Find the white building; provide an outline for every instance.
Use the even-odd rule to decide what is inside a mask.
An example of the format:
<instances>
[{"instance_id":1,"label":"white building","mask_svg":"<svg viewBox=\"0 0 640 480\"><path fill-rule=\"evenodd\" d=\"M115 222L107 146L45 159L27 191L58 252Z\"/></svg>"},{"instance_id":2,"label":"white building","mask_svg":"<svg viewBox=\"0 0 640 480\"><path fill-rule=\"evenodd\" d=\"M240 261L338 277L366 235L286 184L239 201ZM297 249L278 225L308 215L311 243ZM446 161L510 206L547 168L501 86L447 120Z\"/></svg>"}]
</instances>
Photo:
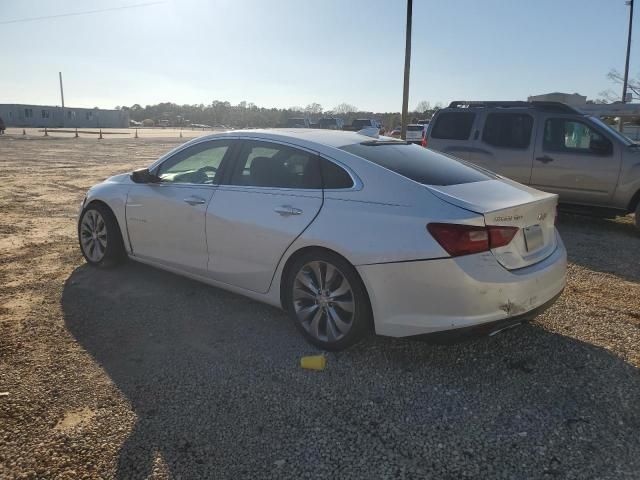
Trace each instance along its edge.
<instances>
[{"instance_id":1,"label":"white building","mask_svg":"<svg viewBox=\"0 0 640 480\"><path fill-rule=\"evenodd\" d=\"M129 124L129 111L65 107L36 105L14 104L0 104L0 116L7 127L35 127L40 128L44 127L55 128L61 127L80 128L127 128Z\"/></svg>"}]
</instances>

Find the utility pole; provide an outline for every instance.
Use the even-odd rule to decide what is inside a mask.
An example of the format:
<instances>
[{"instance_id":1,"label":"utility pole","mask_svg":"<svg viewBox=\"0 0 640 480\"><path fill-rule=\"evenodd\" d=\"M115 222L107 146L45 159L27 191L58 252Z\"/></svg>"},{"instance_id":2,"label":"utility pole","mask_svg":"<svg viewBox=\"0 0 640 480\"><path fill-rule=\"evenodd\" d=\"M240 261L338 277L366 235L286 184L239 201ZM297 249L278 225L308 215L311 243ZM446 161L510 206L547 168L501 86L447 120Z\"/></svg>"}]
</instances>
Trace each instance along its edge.
<instances>
[{"instance_id":1,"label":"utility pole","mask_svg":"<svg viewBox=\"0 0 640 480\"><path fill-rule=\"evenodd\" d=\"M402 113L401 136L402 140L406 139L406 133L408 121L408 110L409 88L410 67L411 47L412 12L412 6L413 0L407 0L406 38L405 55L404 78Z\"/></svg>"},{"instance_id":2,"label":"utility pole","mask_svg":"<svg viewBox=\"0 0 640 480\"><path fill-rule=\"evenodd\" d=\"M59 72L59 79L60 89L62 108L62 127L64 127L65 115L65 111L63 87L62 74L63 73Z\"/></svg>"},{"instance_id":3,"label":"utility pole","mask_svg":"<svg viewBox=\"0 0 640 480\"><path fill-rule=\"evenodd\" d=\"M630 6L629 11L628 40L626 54L626 58L624 75L622 95L622 102L626 103L628 83L628 75L629 69L630 53L632 34L633 8L634 0L627 0L626 4ZM620 117L619 124L619 129L622 133L623 129L623 122L622 117Z\"/></svg>"}]
</instances>

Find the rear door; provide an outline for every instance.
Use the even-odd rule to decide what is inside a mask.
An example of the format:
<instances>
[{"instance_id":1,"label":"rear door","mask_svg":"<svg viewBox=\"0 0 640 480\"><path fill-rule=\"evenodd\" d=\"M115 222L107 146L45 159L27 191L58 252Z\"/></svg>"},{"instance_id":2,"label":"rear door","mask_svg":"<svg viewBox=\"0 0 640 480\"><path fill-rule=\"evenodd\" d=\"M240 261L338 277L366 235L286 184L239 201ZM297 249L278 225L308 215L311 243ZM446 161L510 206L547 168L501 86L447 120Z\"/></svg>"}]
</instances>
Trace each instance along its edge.
<instances>
[{"instance_id":1,"label":"rear door","mask_svg":"<svg viewBox=\"0 0 640 480\"><path fill-rule=\"evenodd\" d=\"M427 134L428 136L427 147L431 149L440 151L473 162L477 159L477 147L476 145L479 133L478 127L479 121L478 111L467 109L460 109L455 111L451 110L438 113L435 119L429 126Z\"/></svg>"},{"instance_id":2,"label":"rear door","mask_svg":"<svg viewBox=\"0 0 640 480\"><path fill-rule=\"evenodd\" d=\"M559 194L561 202L598 205L607 205L616 188L621 162L621 152L617 142L613 142L604 131L584 117L546 114L541 117L541 132L537 139L532 172L531 185L542 190Z\"/></svg>"},{"instance_id":3,"label":"rear door","mask_svg":"<svg viewBox=\"0 0 640 480\"><path fill-rule=\"evenodd\" d=\"M323 200L318 159L316 153L284 144L259 140L244 140L233 166L216 193L215 200L211 202L207 211L206 232L207 242L210 253L208 267L210 275L219 281L256 292L267 292L279 261L290 244L305 230L320 210Z\"/></svg>"},{"instance_id":4,"label":"rear door","mask_svg":"<svg viewBox=\"0 0 640 480\"><path fill-rule=\"evenodd\" d=\"M528 184L531 176L535 135L535 118L529 111L514 111L504 112L488 110L483 114L480 136L473 158L473 162L506 177L522 183Z\"/></svg>"}]
</instances>

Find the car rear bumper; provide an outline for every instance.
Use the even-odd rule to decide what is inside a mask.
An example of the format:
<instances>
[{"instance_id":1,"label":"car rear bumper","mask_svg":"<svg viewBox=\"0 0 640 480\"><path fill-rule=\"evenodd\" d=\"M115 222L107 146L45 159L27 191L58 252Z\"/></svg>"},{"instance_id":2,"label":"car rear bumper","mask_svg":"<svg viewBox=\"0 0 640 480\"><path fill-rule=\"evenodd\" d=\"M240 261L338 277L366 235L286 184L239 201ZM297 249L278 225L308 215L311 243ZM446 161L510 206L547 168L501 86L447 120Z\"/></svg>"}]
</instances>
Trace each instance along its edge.
<instances>
[{"instance_id":1,"label":"car rear bumper","mask_svg":"<svg viewBox=\"0 0 640 480\"><path fill-rule=\"evenodd\" d=\"M520 321L531 318L539 313L540 307L547 306L560 294L566 284L566 250L558 235L557 248L550 256L532 266L510 271L501 266L490 252L453 258L357 266L368 292L374 316L376 333L396 337L418 335L472 327L513 319ZM495 329L501 328L496 324Z\"/></svg>"}]
</instances>

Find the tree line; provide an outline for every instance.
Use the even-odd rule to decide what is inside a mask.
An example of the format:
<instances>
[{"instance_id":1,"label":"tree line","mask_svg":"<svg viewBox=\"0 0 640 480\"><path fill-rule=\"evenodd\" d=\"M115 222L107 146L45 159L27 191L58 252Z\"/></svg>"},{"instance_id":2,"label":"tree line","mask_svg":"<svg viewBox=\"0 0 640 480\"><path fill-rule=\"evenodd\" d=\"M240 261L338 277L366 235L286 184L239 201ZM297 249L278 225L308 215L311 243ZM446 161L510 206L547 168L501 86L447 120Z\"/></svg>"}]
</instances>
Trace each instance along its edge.
<instances>
[{"instance_id":1,"label":"tree line","mask_svg":"<svg viewBox=\"0 0 640 480\"><path fill-rule=\"evenodd\" d=\"M195 124L212 126L223 125L227 127L256 127L260 128L284 126L288 119L304 117L315 123L322 117L337 117L343 119L346 124L350 124L355 118L374 118L378 120L387 128L391 129L401 126L401 112L378 112L364 111L351 104L343 103L329 110L325 110L319 103L312 103L304 107L295 106L287 108L272 108L260 107L250 102L243 101L234 106L228 101L213 100L210 104L180 105L170 102L165 102L143 107L137 104L115 108L128 111L132 120L158 125L163 123L173 126L186 126ZM427 101L420 101L410 116L410 120L415 121L426 118L430 118L437 109L442 107L441 103L433 106Z\"/></svg>"}]
</instances>

